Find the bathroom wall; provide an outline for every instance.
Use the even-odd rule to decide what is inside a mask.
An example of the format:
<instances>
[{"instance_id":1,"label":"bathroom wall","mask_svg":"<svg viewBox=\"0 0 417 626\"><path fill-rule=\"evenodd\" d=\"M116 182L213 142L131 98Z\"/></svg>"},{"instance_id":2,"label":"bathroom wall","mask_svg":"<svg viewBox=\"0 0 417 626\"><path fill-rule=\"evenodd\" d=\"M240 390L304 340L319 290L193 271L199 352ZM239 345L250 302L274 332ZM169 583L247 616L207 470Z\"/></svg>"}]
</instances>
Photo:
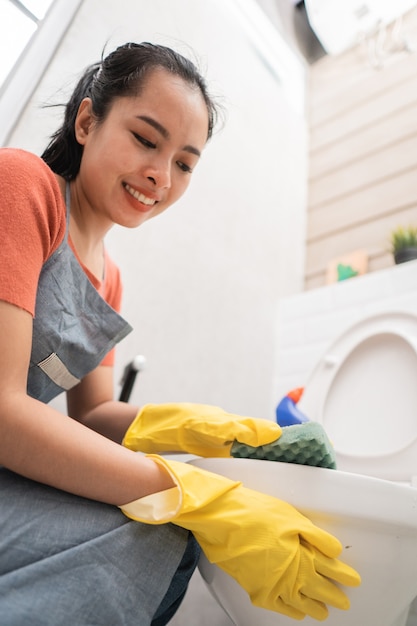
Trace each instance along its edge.
<instances>
[{"instance_id":1,"label":"bathroom wall","mask_svg":"<svg viewBox=\"0 0 417 626\"><path fill-rule=\"evenodd\" d=\"M278 305L276 325L276 346L275 395L277 403L290 389L305 385L314 367L330 344L346 329L362 318L372 314L390 311L407 311L415 313L417 309L417 260L375 272L281 299Z\"/></svg>"},{"instance_id":2,"label":"bathroom wall","mask_svg":"<svg viewBox=\"0 0 417 626\"><path fill-rule=\"evenodd\" d=\"M148 368L139 378L131 401L137 403L187 400L218 404L231 411L258 416L272 416L273 334L276 298L301 290L303 283L306 189L306 129L303 96L304 67L282 44L278 51L269 40L268 22L256 3L248 1L242 4L257 11L249 19L239 8L240 2L189 0L120 0L116 3L102 0L84 0L73 22L14 131L8 144L40 153L61 118L61 109L43 108L42 104L64 102L82 68L100 57L104 45L108 51L125 40L150 40L173 46L196 59L208 77L211 88L226 109L226 124L208 146L186 196L164 215L133 232L116 229L108 235L108 249L121 267L125 282L124 314L136 329L117 351L116 384L124 365L139 352L147 356Z\"/></svg>"},{"instance_id":3,"label":"bathroom wall","mask_svg":"<svg viewBox=\"0 0 417 626\"><path fill-rule=\"evenodd\" d=\"M389 238L391 230L399 225L417 224L417 121L415 113L417 102L416 74L417 68L417 8L404 15L401 31L389 29L377 39L384 49L378 68L370 64L376 60L375 50L376 40L364 42L338 56L326 56L312 65L309 74L308 104L310 133L308 222L306 249L306 289L325 285L327 264L332 259L358 249L365 249L369 258L369 272L391 266L393 262L389 250ZM402 37L409 43L411 52L401 51Z\"/></svg>"}]
</instances>

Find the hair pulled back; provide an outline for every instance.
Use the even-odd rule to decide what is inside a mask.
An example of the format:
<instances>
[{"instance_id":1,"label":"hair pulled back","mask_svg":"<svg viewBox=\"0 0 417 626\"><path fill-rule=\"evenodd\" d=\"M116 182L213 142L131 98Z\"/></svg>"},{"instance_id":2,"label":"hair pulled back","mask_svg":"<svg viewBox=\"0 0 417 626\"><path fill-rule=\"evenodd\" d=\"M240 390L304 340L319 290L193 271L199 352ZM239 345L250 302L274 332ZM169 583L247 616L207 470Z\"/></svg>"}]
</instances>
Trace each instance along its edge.
<instances>
[{"instance_id":1,"label":"hair pulled back","mask_svg":"<svg viewBox=\"0 0 417 626\"><path fill-rule=\"evenodd\" d=\"M64 123L52 136L49 144L41 156L53 171L68 180L74 179L79 172L83 148L75 138L75 121L81 101L86 97L91 98L93 112L98 124L104 120L115 98L139 95L147 76L152 70L160 68L181 78L192 87L199 89L206 104L209 118L207 139L211 137L217 118L217 109L209 94L205 80L191 61L170 48L160 45L145 42L141 43L127 43L119 47L98 63L90 65L82 75L65 107Z\"/></svg>"}]
</instances>

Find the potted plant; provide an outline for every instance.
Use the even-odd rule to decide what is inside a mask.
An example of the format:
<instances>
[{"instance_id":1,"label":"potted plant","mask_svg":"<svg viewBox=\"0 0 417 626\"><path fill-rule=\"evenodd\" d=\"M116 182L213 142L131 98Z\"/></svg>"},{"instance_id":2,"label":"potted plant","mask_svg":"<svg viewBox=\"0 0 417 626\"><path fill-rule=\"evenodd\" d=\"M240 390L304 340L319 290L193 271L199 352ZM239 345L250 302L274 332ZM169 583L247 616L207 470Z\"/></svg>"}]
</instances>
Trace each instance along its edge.
<instances>
[{"instance_id":1,"label":"potted plant","mask_svg":"<svg viewBox=\"0 0 417 626\"><path fill-rule=\"evenodd\" d=\"M398 226L391 234L391 250L396 264L397 264L412 260L417 259L417 227L411 226L406 227Z\"/></svg>"}]
</instances>

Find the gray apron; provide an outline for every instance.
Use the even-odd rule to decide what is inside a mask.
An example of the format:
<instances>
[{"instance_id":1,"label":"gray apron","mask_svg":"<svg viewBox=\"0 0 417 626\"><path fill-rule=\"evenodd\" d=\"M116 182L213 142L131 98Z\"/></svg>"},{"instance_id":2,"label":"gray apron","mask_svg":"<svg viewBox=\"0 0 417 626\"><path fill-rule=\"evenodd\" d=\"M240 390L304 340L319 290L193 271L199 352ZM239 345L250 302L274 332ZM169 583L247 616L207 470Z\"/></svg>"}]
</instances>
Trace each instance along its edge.
<instances>
[{"instance_id":1,"label":"gray apron","mask_svg":"<svg viewBox=\"0 0 417 626\"><path fill-rule=\"evenodd\" d=\"M66 186L67 225L64 240L52 256L43 265L39 281L33 325L33 338L27 388L28 395L46 403L62 392L71 389L88 373L95 369L110 350L132 330L131 326L105 302L86 275L71 249L68 241L70 206L69 184Z\"/></svg>"}]
</instances>

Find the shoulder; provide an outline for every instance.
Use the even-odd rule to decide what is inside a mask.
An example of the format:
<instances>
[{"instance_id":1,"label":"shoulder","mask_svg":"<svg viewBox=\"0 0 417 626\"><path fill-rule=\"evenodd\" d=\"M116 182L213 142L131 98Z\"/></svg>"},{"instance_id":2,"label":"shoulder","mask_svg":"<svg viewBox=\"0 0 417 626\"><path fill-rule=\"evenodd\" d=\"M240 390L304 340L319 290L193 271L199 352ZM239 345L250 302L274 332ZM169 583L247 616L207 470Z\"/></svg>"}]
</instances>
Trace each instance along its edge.
<instances>
[{"instance_id":1,"label":"shoulder","mask_svg":"<svg viewBox=\"0 0 417 626\"><path fill-rule=\"evenodd\" d=\"M54 174L47 164L38 156L25 150L12 148L0 148L0 194L3 199L0 203L0 212L10 220L19 215L28 219L28 223L38 228L44 244L44 250L46 257L50 255L63 238L66 225L66 214L65 203L57 180Z\"/></svg>"},{"instance_id":2,"label":"shoulder","mask_svg":"<svg viewBox=\"0 0 417 626\"><path fill-rule=\"evenodd\" d=\"M64 238L66 226L66 211L64 199L57 180L50 168L37 155L18 149L0 148L0 299L16 305L28 311L33 315L34 311L38 280L43 263L53 254Z\"/></svg>"},{"instance_id":3,"label":"shoulder","mask_svg":"<svg viewBox=\"0 0 417 626\"><path fill-rule=\"evenodd\" d=\"M54 174L42 159L38 156L32 153L22 149L12 148L0 148L0 168L2 179L6 181L8 174L13 174L17 181L27 181L27 176L34 179L44 180L49 182L53 187L57 184Z\"/></svg>"},{"instance_id":4,"label":"shoulder","mask_svg":"<svg viewBox=\"0 0 417 626\"><path fill-rule=\"evenodd\" d=\"M44 207L45 203L56 205L62 210L63 200L57 179L52 171L46 163L38 156L25 150L12 148L0 148L0 190L3 194L10 190L13 191L12 198L23 198L31 202L33 206L39 200Z\"/></svg>"}]
</instances>

